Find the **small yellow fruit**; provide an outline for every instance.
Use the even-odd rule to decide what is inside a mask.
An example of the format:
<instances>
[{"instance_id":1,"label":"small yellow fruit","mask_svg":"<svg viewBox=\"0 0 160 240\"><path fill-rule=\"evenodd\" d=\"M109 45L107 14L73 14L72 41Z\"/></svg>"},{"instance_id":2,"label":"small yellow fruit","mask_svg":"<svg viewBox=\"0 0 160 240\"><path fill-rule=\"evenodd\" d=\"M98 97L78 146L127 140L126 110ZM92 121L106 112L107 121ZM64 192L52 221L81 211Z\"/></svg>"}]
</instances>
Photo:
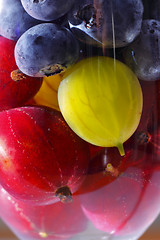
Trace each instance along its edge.
<instances>
[{"instance_id":1,"label":"small yellow fruit","mask_svg":"<svg viewBox=\"0 0 160 240\"><path fill-rule=\"evenodd\" d=\"M58 88L60 83L62 79L62 75L61 74L57 74L49 77L45 77L43 78L43 82L41 87L37 94L35 95L34 100L36 104L47 106L53 108L57 110L59 110L58 99L58 94L57 96L58 90Z\"/></svg>"},{"instance_id":2,"label":"small yellow fruit","mask_svg":"<svg viewBox=\"0 0 160 240\"><path fill-rule=\"evenodd\" d=\"M135 132L140 120L142 109L142 104L143 100L141 87L137 78L133 72L125 65L119 61L108 57L99 56L85 59L79 62L67 71L64 75L64 79L60 84L58 91L58 100L60 109L66 121L73 131L77 133L83 139L95 145L106 147L110 147L117 146L121 155L124 155L123 143Z\"/></svg>"}]
</instances>

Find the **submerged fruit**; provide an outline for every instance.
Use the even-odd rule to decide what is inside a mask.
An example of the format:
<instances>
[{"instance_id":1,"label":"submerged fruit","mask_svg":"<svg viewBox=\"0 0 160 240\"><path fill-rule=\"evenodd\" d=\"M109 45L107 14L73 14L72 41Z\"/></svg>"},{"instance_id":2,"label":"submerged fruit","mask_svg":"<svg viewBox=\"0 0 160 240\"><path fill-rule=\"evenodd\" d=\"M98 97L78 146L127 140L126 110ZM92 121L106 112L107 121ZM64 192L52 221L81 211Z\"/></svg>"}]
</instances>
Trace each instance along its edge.
<instances>
[{"instance_id":1,"label":"submerged fruit","mask_svg":"<svg viewBox=\"0 0 160 240\"><path fill-rule=\"evenodd\" d=\"M18 200L12 196L7 192L0 186L0 216L14 232L17 235L18 239L29 240L69 240L72 236L85 230L86 229L88 220L83 213L80 204L79 197L74 196L73 202L65 204L58 202L53 204L37 206L28 204Z\"/></svg>"},{"instance_id":2,"label":"submerged fruit","mask_svg":"<svg viewBox=\"0 0 160 240\"><path fill-rule=\"evenodd\" d=\"M35 103L38 104L46 106L53 108L57 110L59 110L58 101L57 93L58 91L58 87L62 79L62 75L61 74L57 74L52 76L46 77L43 78L43 82L41 87L37 94L34 97Z\"/></svg>"},{"instance_id":3,"label":"submerged fruit","mask_svg":"<svg viewBox=\"0 0 160 240\"><path fill-rule=\"evenodd\" d=\"M21 106L28 101L37 93L41 86L42 82L42 78L33 78L23 74L23 73L19 71L14 58L14 49L16 42L0 36L0 50L1 48L0 55L0 111Z\"/></svg>"},{"instance_id":4,"label":"submerged fruit","mask_svg":"<svg viewBox=\"0 0 160 240\"><path fill-rule=\"evenodd\" d=\"M124 155L123 143L134 133L139 123L142 110L142 91L138 80L132 71L125 65L117 60L107 57L100 56L102 57L94 57L82 60L73 67L69 69L64 77L65 78L60 84L58 94L59 107L65 119L69 125L80 137L93 144L104 147L110 147L114 146L118 147L121 155Z\"/></svg>"},{"instance_id":5,"label":"submerged fruit","mask_svg":"<svg viewBox=\"0 0 160 240\"><path fill-rule=\"evenodd\" d=\"M160 167L159 154L157 151L157 147L154 142L159 143L158 136L158 131L151 133L151 138L150 142L140 145L135 141L133 145L125 143L126 155L120 158L113 148L111 151L104 152L106 158L101 154L102 159L98 157L91 159L97 161L97 163L92 162L89 167L89 171L93 170L92 173L88 175L81 189L80 199L82 204L82 208L86 216L93 224L96 228L109 234L113 234L113 239L131 239L130 236L136 236L136 239L149 227L152 222L157 216L160 211L159 200L160 202ZM104 166L101 164L108 161L113 167L114 171L112 173L107 167L105 175L102 171L96 173L97 168L94 167ZM130 150L130 146L134 146L134 148ZM101 160L99 164L97 160ZM103 160L107 159L107 161L101 161ZM101 179L99 178L101 173ZM98 176L98 181L96 177L96 176Z\"/></svg>"},{"instance_id":6,"label":"submerged fruit","mask_svg":"<svg viewBox=\"0 0 160 240\"><path fill-rule=\"evenodd\" d=\"M87 171L89 158L89 151L88 144L76 135L68 126L65 122L60 112L46 107L31 107L20 107L0 112L0 181L5 190L16 198L30 203L42 205L56 202L60 200L63 202L67 202L72 200L72 195L80 186L84 180Z\"/></svg>"}]
</instances>

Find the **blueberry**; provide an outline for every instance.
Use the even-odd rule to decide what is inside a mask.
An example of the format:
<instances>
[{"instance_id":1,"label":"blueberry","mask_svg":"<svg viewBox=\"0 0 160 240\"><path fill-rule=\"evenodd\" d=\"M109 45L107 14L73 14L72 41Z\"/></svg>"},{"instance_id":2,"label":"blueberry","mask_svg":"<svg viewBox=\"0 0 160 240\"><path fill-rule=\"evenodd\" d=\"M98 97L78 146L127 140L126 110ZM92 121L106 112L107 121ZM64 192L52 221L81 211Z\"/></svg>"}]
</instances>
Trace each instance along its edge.
<instances>
[{"instance_id":1,"label":"blueberry","mask_svg":"<svg viewBox=\"0 0 160 240\"><path fill-rule=\"evenodd\" d=\"M57 19L62 16L66 14L71 8L73 4L74 0L21 0L23 6L26 11L33 17L37 19L47 21L51 21Z\"/></svg>"},{"instance_id":2,"label":"blueberry","mask_svg":"<svg viewBox=\"0 0 160 240\"><path fill-rule=\"evenodd\" d=\"M160 46L160 21L155 20L151 19L147 19L143 21L142 26L141 32L134 42L125 48L123 54L125 63L133 70L139 79L144 80L156 80L160 79L160 50L159 52Z\"/></svg>"},{"instance_id":3,"label":"blueberry","mask_svg":"<svg viewBox=\"0 0 160 240\"><path fill-rule=\"evenodd\" d=\"M74 5L71 11L69 12L68 17L70 26L73 32L80 38L80 30L83 34L82 33L82 37L84 40L84 32L87 37L86 41L88 42L88 36L98 43L102 44L106 47L112 48L113 47L121 47L126 45L132 42L140 32L142 20L143 12L143 5L141 0L124 0L126 1L118 0L96 0L98 1L90 0L77 0Z\"/></svg>"},{"instance_id":4,"label":"blueberry","mask_svg":"<svg viewBox=\"0 0 160 240\"><path fill-rule=\"evenodd\" d=\"M0 3L0 35L12 40L16 40L27 30L31 27L41 22L36 19L32 18L24 9L20 1L21 0L1 0Z\"/></svg>"},{"instance_id":5,"label":"blueberry","mask_svg":"<svg viewBox=\"0 0 160 240\"><path fill-rule=\"evenodd\" d=\"M65 70L69 67L78 59L79 55L79 45L77 41L71 31L64 27L51 23L42 23L31 28L24 33L18 40L15 47L15 57L16 63L20 70L27 75L37 77L49 76L55 74L59 73Z\"/></svg>"}]
</instances>

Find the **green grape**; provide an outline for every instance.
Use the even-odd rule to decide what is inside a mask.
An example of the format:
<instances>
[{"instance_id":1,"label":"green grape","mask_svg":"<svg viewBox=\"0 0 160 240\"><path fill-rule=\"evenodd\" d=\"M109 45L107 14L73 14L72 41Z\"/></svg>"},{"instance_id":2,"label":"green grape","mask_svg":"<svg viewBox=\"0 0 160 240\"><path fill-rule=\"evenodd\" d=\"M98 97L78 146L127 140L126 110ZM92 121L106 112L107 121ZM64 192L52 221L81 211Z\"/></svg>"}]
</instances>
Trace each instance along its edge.
<instances>
[{"instance_id":1,"label":"green grape","mask_svg":"<svg viewBox=\"0 0 160 240\"><path fill-rule=\"evenodd\" d=\"M124 155L123 143L135 132L140 120L142 109L143 100L141 87L137 78L131 70L125 65L119 61L108 57L99 56L85 59L79 62L67 71L63 81L60 84L58 91L58 100L60 109L66 121L75 133L85 140L95 145L106 147L111 147L115 146L118 147L120 154Z\"/></svg>"}]
</instances>

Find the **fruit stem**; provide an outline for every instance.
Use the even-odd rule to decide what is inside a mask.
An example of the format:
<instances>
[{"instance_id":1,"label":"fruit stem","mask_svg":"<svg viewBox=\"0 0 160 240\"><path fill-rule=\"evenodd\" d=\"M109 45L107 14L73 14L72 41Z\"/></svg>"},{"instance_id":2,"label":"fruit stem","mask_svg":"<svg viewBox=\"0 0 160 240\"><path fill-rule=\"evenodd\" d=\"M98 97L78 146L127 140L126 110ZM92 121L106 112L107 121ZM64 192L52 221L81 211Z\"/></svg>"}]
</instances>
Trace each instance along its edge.
<instances>
[{"instance_id":1,"label":"fruit stem","mask_svg":"<svg viewBox=\"0 0 160 240\"><path fill-rule=\"evenodd\" d=\"M22 73L19 69L15 69L17 70L13 70L10 75L12 79L12 80L17 81L23 80L26 79L26 75Z\"/></svg>"},{"instance_id":2,"label":"fruit stem","mask_svg":"<svg viewBox=\"0 0 160 240\"><path fill-rule=\"evenodd\" d=\"M119 143L117 146L118 149L121 156L124 156L125 154L124 148L122 143Z\"/></svg>"},{"instance_id":3,"label":"fruit stem","mask_svg":"<svg viewBox=\"0 0 160 240\"><path fill-rule=\"evenodd\" d=\"M114 167L111 163L108 163L106 167L106 171L109 172L110 172L111 175L115 177L118 177L119 175L119 173L117 169L115 168Z\"/></svg>"},{"instance_id":4,"label":"fruit stem","mask_svg":"<svg viewBox=\"0 0 160 240\"><path fill-rule=\"evenodd\" d=\"M56 192L55 191L55 196L59 198L61 202L66 203L72 202L73 198L72 200L72 194L69 187L68 186L65 186L58 188Z\"/></svg>"}]
</instances>

